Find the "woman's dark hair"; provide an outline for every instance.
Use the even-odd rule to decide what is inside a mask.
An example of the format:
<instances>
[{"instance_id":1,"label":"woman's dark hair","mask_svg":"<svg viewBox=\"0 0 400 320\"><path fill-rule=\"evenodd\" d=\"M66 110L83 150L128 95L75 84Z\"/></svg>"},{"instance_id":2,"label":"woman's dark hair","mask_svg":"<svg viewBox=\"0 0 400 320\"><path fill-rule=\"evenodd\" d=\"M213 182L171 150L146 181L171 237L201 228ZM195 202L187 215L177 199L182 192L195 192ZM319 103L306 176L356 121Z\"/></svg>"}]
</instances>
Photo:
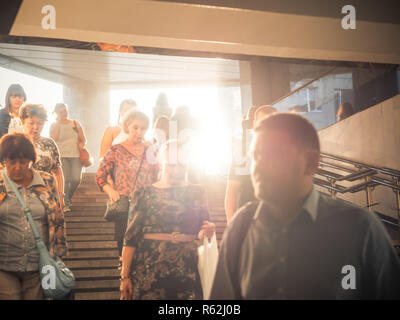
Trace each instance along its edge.
<instances>
[{"instance_id":1,"label":"woman's dark hair","mask_svg":"<svg viewBox=\"0 0 400 320\"><path fill-rule=\"evenodd\" d=\"M10 97L14 95L19 95L23 97L25 102L26 100L26 94L23 88L20 84L12 84L8 89L6 94L5 101L5 107L9 112L10 110L10 105L11 107L10 101Z\"/></svg>"},{"instance_id":2,"label":"woman's dark hair","mask_svg":"<svg viewBox=\"0 0 400 320\"><path fill-rule=\"evenodd\" d=\"M0 140L0 163L4 163L4 159L9 159L13 160L20 159L30 159L33 163L36 162L37 155L34 146L32 142L28 137L28 136L22 133L13 133L11 134L7 134L3 136Z\"/></svg>"},{"instance_id":3,"label":"woman's dark hair","mask_svg":"<svg viewBox=\"0 0 400 320\"><path fill-rule=\"evenodd\" d=\"M28 118L32 118L32 117L36 116L42 120L47 122L47 112L43 105L35 104L27 104L23 106L22 106L20 110L20 117L22 121L23 121Z\"/></svg>"},{"instance_id":4,"label":"woman's dark hair","mask_svg":"<svg viewBox=\"0 0 400 320\"><path fill-rule=\"evenodd\" d=\"M65 107L68 111L68 107L67 104L63 103L57 103L54 108L53 113L56 113L57 114L61 108Z\"/></svg>"}]
</instances>

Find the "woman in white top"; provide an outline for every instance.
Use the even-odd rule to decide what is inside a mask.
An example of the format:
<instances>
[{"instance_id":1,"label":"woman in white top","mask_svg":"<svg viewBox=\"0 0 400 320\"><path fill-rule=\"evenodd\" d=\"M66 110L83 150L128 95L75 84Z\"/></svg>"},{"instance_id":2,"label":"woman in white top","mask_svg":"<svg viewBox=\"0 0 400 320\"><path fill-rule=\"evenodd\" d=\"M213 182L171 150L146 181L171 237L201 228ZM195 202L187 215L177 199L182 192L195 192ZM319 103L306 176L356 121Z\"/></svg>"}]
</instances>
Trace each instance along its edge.
<instances>
[{"instance_id":1,"label":"woman in white top","mask_svg":"<svg viewBox=\"0 0 400 320\"><path fill-rule=\"evenodd\" d=\"M100 159L102 159L111 146L117 144L121 143L127 139L128 135L121 128L120 123L120 119L122 119L125 113L129 110L137 106L136 102L131 99L126 99L121 102L119 110L119 117L117 126L111 126L107 127L103 135L100 146Z\"/></svg>"},{"instance_id":2,"label":"woman in white top","mask_svg":"<svg viewBox=\"0 0 400 320\"><path fill-rule=\"evenodd\" d=\"M71 199L75 191L78 187L82 178L82 165L80 161L80 149L84 147L87 141L82 128L78 121L69 119L68 116L68 108L66 104L62 103L58 103L55 107L54 112L57 116L56 122L51 125L50 132L50 136L56 143L59 149L62 166L62 169L64 177L64 192L65 212L71 211L70 206Z\"/></svg>"}]
</instances>

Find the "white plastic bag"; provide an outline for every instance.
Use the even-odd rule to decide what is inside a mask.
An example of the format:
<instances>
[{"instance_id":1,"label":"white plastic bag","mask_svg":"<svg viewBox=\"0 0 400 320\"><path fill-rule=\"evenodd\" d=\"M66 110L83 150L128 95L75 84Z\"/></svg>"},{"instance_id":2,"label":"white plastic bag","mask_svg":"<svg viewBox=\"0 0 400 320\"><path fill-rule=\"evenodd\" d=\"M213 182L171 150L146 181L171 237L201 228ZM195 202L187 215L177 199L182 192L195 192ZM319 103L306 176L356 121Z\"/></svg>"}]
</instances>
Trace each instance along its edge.
<instances>
[{"instance_id":1,"label":"white plastic bag","mask_svg":"<svg viewBox=\"0 0 400 320\"><path fill-rule=\"evenodd\" d=\"M218 259L218 247L217 243L216 234L214 233L211 239L210 243L205 235L203 245L198 248L198 267L203 293L203 299L208 300L210 295L213 282L216 270Z\"/></svg>"}]
</instances>

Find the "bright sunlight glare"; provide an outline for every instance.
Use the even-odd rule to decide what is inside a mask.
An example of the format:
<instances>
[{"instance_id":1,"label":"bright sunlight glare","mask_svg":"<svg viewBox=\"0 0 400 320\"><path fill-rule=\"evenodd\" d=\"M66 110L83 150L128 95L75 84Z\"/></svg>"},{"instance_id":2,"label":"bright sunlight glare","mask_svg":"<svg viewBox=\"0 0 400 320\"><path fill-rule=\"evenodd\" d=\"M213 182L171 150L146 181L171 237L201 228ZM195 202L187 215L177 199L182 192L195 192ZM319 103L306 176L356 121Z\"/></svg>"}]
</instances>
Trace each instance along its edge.
<instances>
[{"instance_id":1,"label":"bright sunlight glare","mask_svg":"<svg viewBox=\"0 0 400 320\"><path fill-rule=\"evenodd\" d=\"M197 87L193 88L178 88L148 89L121 90L119 89L111 90L110 95L111 109L110 119L112 125L116 125L118 120L118 110L121 101L128 98L135 100L140 110L147 114L152 120L152 110L156 102L157 97L161 91L167 95L169 105L173 111L178 107L183 106L188 106L192 116L198 120L201 129L198 135L194 139L192 144L193 150L192 155L194 164L206 174L224 174L231 160L232 133L225 119L220 106L220 100L218 92L219 87ZM146 137L147 139L151 139L151 130L149 130Z\"/></svg>"}]
</instances>

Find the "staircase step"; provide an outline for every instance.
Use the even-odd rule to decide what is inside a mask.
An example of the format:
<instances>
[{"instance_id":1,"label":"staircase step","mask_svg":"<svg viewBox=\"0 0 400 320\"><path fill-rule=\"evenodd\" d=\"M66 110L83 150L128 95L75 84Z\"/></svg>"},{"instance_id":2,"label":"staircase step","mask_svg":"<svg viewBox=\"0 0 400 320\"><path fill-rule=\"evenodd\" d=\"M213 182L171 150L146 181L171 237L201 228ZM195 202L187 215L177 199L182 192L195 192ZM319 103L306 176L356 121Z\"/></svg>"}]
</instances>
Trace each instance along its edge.
<instances>
[{"instance_id":1,"label":"staircase step","mask_svg":"<svg viewBox=\"0 0 400 320\"><path fill-rule=\"evenodd\" d=\"M72 201L71 209L74 209L76 207L83 207L81 206L88 207L104 207L106 203L107 202L96 202L86 201L82 203L81 201L80 203Z\"/></svg>"},{"instance_id":2,"label":"staircase step","mask_svg":"<svg viewBox=\"0 0 400 320\"><path fill-rule=\"evenodd\" d=\"M111 269L104 269L84 270L74 270L73 273L76 279L98 278L118 278L120 275L120 271L115 268Z\"/></svg>"},{"instance_id":3,"label":"staircase step","mask_svg":"<svg viewBox=\"0 0 400 320\"><path fill-rule=\"evenodd\" d=\"M67 235L67 240L68 242L81 241L101 241L114 240L114 235L101 235L97 234L95 235Z\"/></svg>"},{"instance_id":4,"label":"staircase step","mask_svg":"<svg viewBox=\"0 0 400 320\"><path fill-rule=\"evenodd\" d=\"M115 259L108 259L106 260L74 260L66 261L66 265L72 270L76 269L93 268L91 269L100 268L117 268L119 262Z\"/></svg>"},{"instance_id":5,"label":"staircase step","mask_svg":"<svg viewBox=\"0 0 400 320\"><path fill-rule=\"evenodd\" d=\"M95 258L99 259L106 258L118 258L118 250L100 250L86 251L70 250L67 256L62 259L66 261L74 259L86 259Z\"/></svg>"},{"instance_id":6,"label":"staircase step","mask_svg":"<svg viewBox=\"0 0 400 320\"><path fill-rule=\"evenodd\" d=\"M104 210L88 210L76 211L72 212L64 213L64 217L73 217L92 216L99 216L103 217L105 212L105 208Z\"/></svg>"},{"instance_id":7,"label":"staircase step","mask_svg":"<svg viewBox=\"0 0 400 320\"><path fill-rule=\"evenodd\" d=\"M106 209L106 205L101 204L103 205L99 206L95 206L77 205L73 205L70 207L72 211L71 211L72 213L84 211L101 211L104 213Z\"/></svg>"},{"instance_id":8,"label":"staircase step","mask_svg":"<svg viewBox=\"0 0 400 320\"><path fill-rule=\"evenodd\" d=\"M95 229L76 228L74 229L70 227L68 228L67 226L66 230L67 236L70 235L95 235L100 234L107 235L114 234L114 227L108 228L93 228Z\"/></svg>"},{"instance_id":9,"label":"staircase step","mask_svg":"<svg viewBox=\"0 0 400 320\"><path fill-rule=\"evenodd\" d=\"M66 225L67 225L67 229L69 228L73 229L94 228L107 228L114 227L114 223L110 222L67 222Z\"/></svg>"},{"instance_id":10,"label":"staircase step","mask_svg":"<svg viewBox=\"0 0 400 320\"><path fill-rule=\"evenodd\" d=\"M75 300L119 300L120 298L120 292L118 291L112 291L110 292L91 292L79 293L75 293Z\"/></svg>"},{"instance_id":11,"label":"staircase step","mask_svg":"<svg viewBox=\"0 0 400 320\"><path fill-rule=\"evenodd\" d=\"M101 216L79 216L79 217L68 215L70 216L65 216L66 223L67 222L106 222L106 220Z\"/></svg>"},{"instance_id":12,"label":"staircase step","mask_svg":"<svg viewBox=\"0 0 400 320\"><path fill-rule=\"evenodd\" d=\"M120 280L95 280L97 281L91 280L77 280L73 290L92 289L114 289L117 293L119 290L120 284Z\"/></svg>"},{"instance_id":13,"label":"staircase step","mask_svg":"<svg viewBox=\"0 0 400 320\"><path fill-rule=\"evenodd\" d=\"M72 242L68 244L69 249L112 249L117 248L117 242L115 241L87 241L83 242Z\"/></svg>"}]
</instances>

